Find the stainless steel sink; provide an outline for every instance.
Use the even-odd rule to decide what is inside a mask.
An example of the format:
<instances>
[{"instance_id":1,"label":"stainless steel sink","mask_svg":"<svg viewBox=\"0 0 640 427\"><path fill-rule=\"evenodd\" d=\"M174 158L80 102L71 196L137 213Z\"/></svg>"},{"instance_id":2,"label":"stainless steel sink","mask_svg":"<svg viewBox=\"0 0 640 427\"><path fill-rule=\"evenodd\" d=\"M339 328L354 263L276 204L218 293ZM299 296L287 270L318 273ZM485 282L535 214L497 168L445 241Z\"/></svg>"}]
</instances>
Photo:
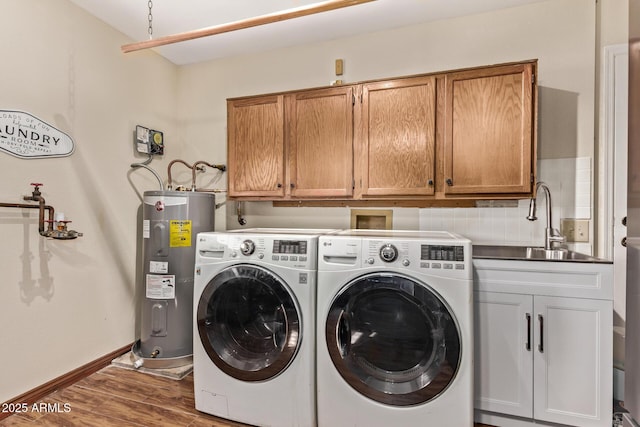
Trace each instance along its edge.
<instances>
[{"instance_id":1,"label":"stainless steel sink","mask_svg":"<svg viewBox=\"0 0 640 427\"><path fill-rule=\"evenodd\" d=\"M487 245L473 245L473 257L481 259L527 260L548 261L588 262L593 263L599 262L610 263L609 261L590 256L565 249L557 249L547 250L542 247L510 246Z\"/></svg>"}]
</instances>

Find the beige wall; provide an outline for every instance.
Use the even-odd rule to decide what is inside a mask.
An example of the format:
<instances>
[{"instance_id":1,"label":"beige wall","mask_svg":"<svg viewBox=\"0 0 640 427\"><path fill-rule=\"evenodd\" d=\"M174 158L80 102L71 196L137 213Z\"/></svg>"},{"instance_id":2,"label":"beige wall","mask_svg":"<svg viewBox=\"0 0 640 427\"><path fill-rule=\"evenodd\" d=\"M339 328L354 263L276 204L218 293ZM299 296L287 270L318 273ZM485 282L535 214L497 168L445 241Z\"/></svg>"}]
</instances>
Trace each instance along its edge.
<instances>
[{"instance_id":1,"label":"beige wall","mask_svg":"<svg viewBox=\"0 0 640 427\"><path fill-rule=\"evenodd\" d=\"M3 379L0 383L0 402L9 399L134 340L136 258L138 250L137 212L142 191L158 187L148 171L130 172L129 164L142 159L134 156L131 139L136 123L165 131L166 155L150 164L166 179L166 162L177 158L226 163L226 98L231 97L325 85L335 78L332 65L337 57L345 60L345 80L349 82L535 58L540 60L540 156L546 158L594 156L594 89L596 38L596 7L591 0L553 0L498 12L421 25L357 37L186 66L178 68L149 51L122 56L119 45L132 41L65 1L5 0L0 18L4 40L0 48L1 109L19 109L35 115L74 137L77 151L67 159L22 160L0 153L3 182L0 188L1 202L19 202L33 181L44 182L43 193L47 202L73 220L72 227L85 235L74 241L45 240L37 235L37 219L33 212L0 208L0 264L3 275L0 291L2 331L0 341L11 349L2 352ZM335 208L319 210L308 208L272 208L270 203L246 203L247 226L349 227L349 209ZM395 209L394 227L414 229L419 227L419 209ZM216 213L216 229L237 228L234 203ZM199 178L202 185L225 189L227 176L208 175ZM615 25L600 25L603 32L615 39ZM187 182L184 172L176 171L175 178Z\"/></svg>"},{"instance_id":2,"label":"beige wall","mask_svg":"<svg viewBox=\"0 0 640 427\"><path fill-rule=\"evenodd\" d=\"M595 2L580 0L554 0L490 13L412 26L399 29L316 44L186 66L180 69L180 111L184 125L182 139L186 144L206 137L206 144L194 143L190 150L200 155L223 157L226 150L226 119L225 98L326 85L334 79L333 64L336 57L345 59L345 81L350 82L537 58L539 62L540 110L539 158L591 157L594 151L594 99L596 16ZM349 213L347 208L324 209L320 220L315 209L293 208L284 210L271 208L269 203L246 203L248 226L283 226L288 225L342 227L349 224ZM418 209L395 209L395 228L418 228ZM227 228L239 228L233 206L228 206Z\"/></svg>"},{"instance_id":3,"label":"beige wall","mask_svg":"<svg viewBox=\"0 0 640 427\"><path fill-rule=\"evenodd\" d=\"M0 302L0 330L2 378L0 382L0 401L4 401L132 342L135 330L134 285L136 266L138 192L159 188L156 180L147 171L129 172L129 164L141 159L134 157L132 133L138 123L165 131L168 157L175 156L177 67L152 52L124 57L118 47L129 40L67 1L3 0L0 21L3 41L0 45L0 108L29 112L70 135L76 144L76 152L69 157L53 159L19 159L0 151L1 186L0 201L20 203L23 195L31 193L30 182L41 182L45 201L73 221L69 226L85 235L73 241L44 239L38 235L37 210L0 208Z\"/></svg>"},{"instance_id":4,"label":"beige wall","mask_svg":"<svg viewBox=\"0 0 640 427\"><path fill-rule=\"evenodd\" d=\"M627 43L628 39L628 22L629 4L628 0L600 0L597 4L599 15L599 30L598 34L600 47L622 43Z\"/></svg>"}]
</instances>

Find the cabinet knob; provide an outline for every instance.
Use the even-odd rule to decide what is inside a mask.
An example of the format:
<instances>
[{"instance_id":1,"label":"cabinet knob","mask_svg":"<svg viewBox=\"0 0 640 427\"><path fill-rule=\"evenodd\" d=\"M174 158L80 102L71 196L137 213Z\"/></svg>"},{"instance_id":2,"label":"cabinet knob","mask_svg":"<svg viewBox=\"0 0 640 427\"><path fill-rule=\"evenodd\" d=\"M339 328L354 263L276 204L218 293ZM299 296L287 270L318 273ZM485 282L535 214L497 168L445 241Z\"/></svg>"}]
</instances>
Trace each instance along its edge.
<instances>
[{"instance_id":1,"label":"cabinet knob","mask_svg":"<svg viewBox=\"0 0 640 427\"><path fill-rule=\"evenodd\" d=\"M281 183L277 183L277 188L281 188L282 186L282 184Z\"/></svg>"},{"instance_id":2,"label":"cabinet knob","mask_svg":"<svg viewBox=\"0 0 640 427\"><path fill-rule=\"evenodd\" d=\"M621 241L621 245L624 247L627 247L627 237L624 237Z\"/></svg>"},{"instance_id":3,"label":"cabinet knob","mask_svg":"<svg viewBox=\"0 0 640 427\"><path fill-rule=\"evenodd\" d=\"M451 178L447 178L446 180L446 184L449 186L452 186L453 184L453 182Z\"/></svg>"},{"instance_id":4,"label":"cabinet knob","mask_svg":"<svg viewBox=\"0 0 640 427\"><path fill-rule=\"evenodd\" d=\"M294 183L290 183L290 188L293 188L291 189L295 188L295 184Z\"/></svg>"},{"instance_id":5,"label":"cabinet knob","mask_svg":"<svg viewBox=\"0 0 640 427\"><path fill-rule=\"evenodd\" d=\"M428 185L431 186L435 185L434 184L434 183L433 179L429 179L428 181Z\"/></svg>"}]
</instances>

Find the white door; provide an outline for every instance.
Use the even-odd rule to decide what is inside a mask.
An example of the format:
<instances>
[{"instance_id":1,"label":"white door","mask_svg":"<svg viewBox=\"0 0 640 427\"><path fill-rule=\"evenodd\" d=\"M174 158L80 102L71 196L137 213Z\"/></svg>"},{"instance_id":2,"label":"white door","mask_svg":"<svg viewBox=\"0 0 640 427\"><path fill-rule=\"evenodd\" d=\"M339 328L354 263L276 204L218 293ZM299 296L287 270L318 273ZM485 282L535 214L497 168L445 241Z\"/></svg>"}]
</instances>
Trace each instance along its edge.
<instances>
[{"instance_id":1,"label":"white door","mask_svg":"<svg viewBox=\"0 0 640 427\"><path fill-rule=\"evenodd\" d=\"M495 412L530 418L533 416L533 377L532 362L533 340L532 333L533 297L529 295L478 291L474 293L475 361L475 408Z\"/></svg>"},{"instance_id":2,"label":"white door","mask_svg":"<svg viewBox=\"0 0 640 427\"><path fill-rule=\"evenodd\" d=\"M534 296L534 343L534 418L538 420L586 427L611 426L612 402L612 356L610 352L602 351L612 341L612 302L604 300Z\"/></svg>"},{"instance_id":3,"label":"white door","mask_svg":"<svg viewBox=\"0 0 640 427\"><path fill-rule=\"evenodd\" d=\"M614 309L622 321L626 318L625 312L624 295L626 284L626 248L622 243L627 234L626 224L627 208L626 194L627 190L627 165L628 159L627 136L628 110L627 106L628 92L628 49L625 44L614 56L615 66L615 117L614 124L615 134L614 181L615 188L614 195L613 235L614 283Z\"/></svg>"},{"instance_id":4,"label":"white door","mask_svg":"<svg viewBox=\"0 0 640 427\"><path fill-rule=\"evenodd\" d=\"M628 125L628 156L630 168L628 172L627 203L628 218L627 225L627 269L625 341L625 407L636 422L640 422L640 244L640 171L637 166L640 162L640 0L629 0L629 77L628 100L629 115L630 119Z\"/></svg>"},{"instance_id":5,"label":"white door","mask_svg":"<svg viewBox=\"0 0 640 427\"><path fill-rule=\"evenodd\" d=\"M627 316L626 303L627 251L626 246L627 229L626 225L627 209L628 134L628 88L629 46L624 44L605 47L603 57L604 65L602 81L603 87L603 110L601 128L602 132L600 156L601 166L601 178L600 205L605 208L600 212L599 256L614 260L614 300L613 304L614 316L613 320L614 330L620 331L614 338L614 367L624 369L625 358L624 329ZM624 393L617 381L614 394L614 399L624 399Z\"/></svg>"}]
</instances>

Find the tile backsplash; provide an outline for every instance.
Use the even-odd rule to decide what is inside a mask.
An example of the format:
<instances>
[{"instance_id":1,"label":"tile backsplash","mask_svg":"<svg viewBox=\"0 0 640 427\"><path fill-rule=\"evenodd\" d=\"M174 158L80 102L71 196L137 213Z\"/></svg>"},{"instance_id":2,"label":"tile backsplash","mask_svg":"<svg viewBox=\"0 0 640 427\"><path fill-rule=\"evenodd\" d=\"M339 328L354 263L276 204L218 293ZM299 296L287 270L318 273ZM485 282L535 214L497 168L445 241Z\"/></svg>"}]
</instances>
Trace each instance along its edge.
<instances>
[{"instance_id":1,"label":"tile backsplash","mask_svg":"<svg viewBox=\"0 0 640 427\"><path fill-rule=\"evenodd\" d=\"M537 202L537 221L527 221L529 199L519 200L517 206L505 207L453 208L435 208L419 209L419 224L421 230L445 230L460 234L470 239L477 244L528 245L541 246L544 242L544 231L546 224L546 203L543 195L539 194ZM547 159L538 161L538 179L546 183L550 188L552 203L552 227L560 229L561 218L591 219L592 191L592 160L589 156L579 158ZM592 254L592 241L588 243L572 243L568 245L571 249L581 253Z\"/></svg>"}]
</instances>

